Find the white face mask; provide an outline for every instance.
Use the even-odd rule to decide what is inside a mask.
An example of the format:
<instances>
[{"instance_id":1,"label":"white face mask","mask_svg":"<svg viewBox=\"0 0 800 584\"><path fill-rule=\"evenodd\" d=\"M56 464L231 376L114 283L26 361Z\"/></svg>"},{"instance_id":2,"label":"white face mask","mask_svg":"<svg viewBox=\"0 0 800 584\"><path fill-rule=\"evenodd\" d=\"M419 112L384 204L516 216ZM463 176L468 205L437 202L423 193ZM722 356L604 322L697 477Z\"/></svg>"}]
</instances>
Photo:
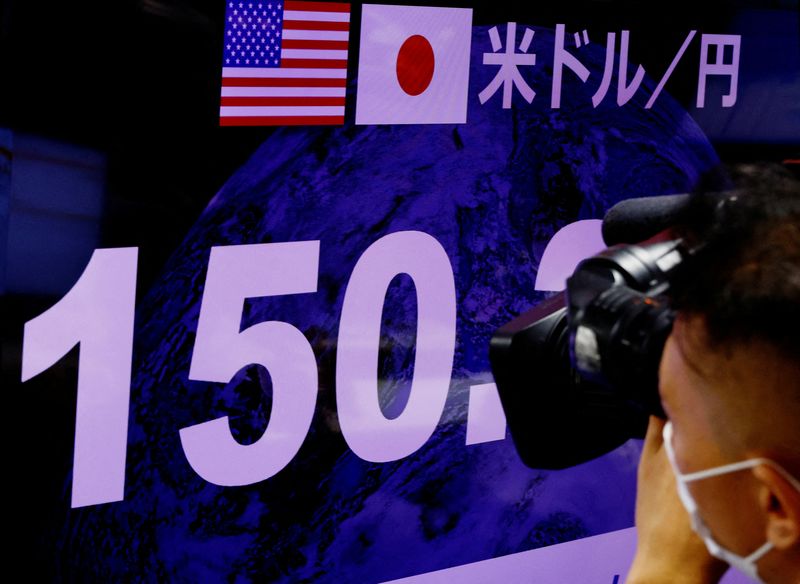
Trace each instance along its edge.
<instances>
[{"instance_id":1,"label":"white face mask","mask_svg":"<svg viewBox=\"0 0 800 584\"><path fill-rule=\"evenodd\" d=\"M693 529L703 540L710 554L722 560L741 571L758 582L762 582L758 575L756 562L774 547L772 543L768 541L746 557L741 556L721 546L713 537L709 529L700 516L698 507L688 488L687 483L729 473L736 472L761 465L767 465L774 469L787 479L800 492L800 483L786 471L776 463L768 459L760 458L755 458L691 473L683 474L677 467L672 442L672 423L668 421L664 426L663 433L665 452L671 464L677 480L677 488L679 496L690 517Z\"/></svg>"}]
</instances>

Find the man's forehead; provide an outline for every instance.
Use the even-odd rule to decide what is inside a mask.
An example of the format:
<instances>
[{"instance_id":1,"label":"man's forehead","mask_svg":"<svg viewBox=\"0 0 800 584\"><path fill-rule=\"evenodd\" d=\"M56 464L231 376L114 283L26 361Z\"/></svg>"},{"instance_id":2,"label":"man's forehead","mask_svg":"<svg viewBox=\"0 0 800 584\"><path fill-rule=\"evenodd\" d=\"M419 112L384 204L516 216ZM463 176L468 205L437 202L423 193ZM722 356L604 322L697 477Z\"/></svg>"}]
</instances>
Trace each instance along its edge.
<instances>
[{"instance_id":1,"label":"man's forehead","mask_svg":"<svg viewBox=\"0 0 800 584\"><path fill-rule=\"evenodd\" d=\"M721 342L715 341L708 332L705 319L701 316L679 314L675 321L671 335L672 345L680 362L672 361L672 365L682 369L681 388L664 388L673 391L701 390L705 397L715 399L743 401L761 400L770 388L798 383L800 367L795 359L788 359L770 343L756 339Z\"/></svg>"},{"instance_id":2,"label":"man's forehead","mask_svg":"<svg viewBox=\"0 0 800 584\"><path fill-rule=\"evenodd\" d=\"M705 321L701 316L689 315L679 315L675 321L668 345L665 349L660 387L661 398L667 412L681 415L701 407L709 406L739 390L733 389L738 379L730 377L734 369L740 368L743 364L737 362L737 352L730 346L722 347L712 342L706 328Z\"/></svg>"},{"instance_id":3,"label":"man's forehead","mask_svg":"<svg viewBox=\"0 0 800 584\"><path fill-rule=\"evenodd\" d=\"M676 348L684 362L691 371L703 380L709 381L717 369L713 363L727 356L720 350L712 350L712 344L703 316L679 314L675 320L673 327L672 336Z\"/></svg>"}]
</instances>

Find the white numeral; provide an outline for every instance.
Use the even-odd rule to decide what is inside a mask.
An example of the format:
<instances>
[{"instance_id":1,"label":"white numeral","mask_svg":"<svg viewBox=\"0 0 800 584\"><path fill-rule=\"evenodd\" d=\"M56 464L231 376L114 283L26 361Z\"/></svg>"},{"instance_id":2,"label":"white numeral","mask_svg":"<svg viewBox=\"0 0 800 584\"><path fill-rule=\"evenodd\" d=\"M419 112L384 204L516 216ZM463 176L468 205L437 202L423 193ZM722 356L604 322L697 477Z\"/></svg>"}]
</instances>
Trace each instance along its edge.
<instances>
[{"instance_id":1,"label":"white numeral","mask_svg":"<svg viewBox=\"0 0 800 584\"><path fill-rule=\"evenodd\" d=\"M227 416L181 429L180 436L184 451L192 468L207 481L222 486L237 486L251 484L269 478L284 468L297 453L309 430L316 403L318 380L316 360L309 342L297 328L285 322L275 321L261 322L240 332L243 304L246 298L315 292L317 288L319 249L318 241L212 247L190 370L190 379L215 382L228 382L241 368L250 364L262 364L272 378L273 398L269 423L262 437L251 445L240 445L231 434Z\"/></svg>"},{"instance_id":2,"label":"white numeral","mask_svg":"<svg viewBox=\"0 0 800 584\"><path fill-rule=\"evenodd\" d=\"M436 239L422 232L406 231L385 236L370 246L357 262L346 290L339 331L336 373L337 409L342 432L352 450L363 459L374 462L393 461L412 454L428 440L435 430L442 414L450 383L454 353L456 324L456 297L452 267L445 251ZM386 419L379 406L377 371L382 311L388 286L395 276L404 273L411 277L416 287L418 306L416 357L410 395L404 411L395 419Z\"/></svg>"},{"instance_id":3,"label":"white numeral","mask_svg":"<svg viewBox=\"0 0 800 584\"><path fill-rule=\"evenodd\" d=\"M80 343L72 496L72 508L123 500L124 492L137 265L137 248L96 249L80 278L69 292L54 306L25 325L22 362L22 382L26 381L52 366L76 345Z\"/></svg>"}]
</instances>

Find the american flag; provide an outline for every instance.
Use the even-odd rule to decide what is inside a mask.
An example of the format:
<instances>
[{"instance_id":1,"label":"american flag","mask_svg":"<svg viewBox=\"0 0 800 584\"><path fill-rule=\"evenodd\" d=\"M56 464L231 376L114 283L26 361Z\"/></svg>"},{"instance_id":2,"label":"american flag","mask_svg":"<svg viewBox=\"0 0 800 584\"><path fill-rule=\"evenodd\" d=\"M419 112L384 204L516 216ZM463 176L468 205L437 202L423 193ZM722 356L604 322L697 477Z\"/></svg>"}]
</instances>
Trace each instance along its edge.
<instances>
[{"instance_id":1,"label":"american flag","mask_svg":"<svg viewBox=\"0 0 800 584\"><path fill-rule=\"evenodd\" d=\"M299 1L263 0L259 1L228 1L226 11L220 116L220 126L287 125L340 125L344 123L350 3Z\"/></svg>"}]
</instances>

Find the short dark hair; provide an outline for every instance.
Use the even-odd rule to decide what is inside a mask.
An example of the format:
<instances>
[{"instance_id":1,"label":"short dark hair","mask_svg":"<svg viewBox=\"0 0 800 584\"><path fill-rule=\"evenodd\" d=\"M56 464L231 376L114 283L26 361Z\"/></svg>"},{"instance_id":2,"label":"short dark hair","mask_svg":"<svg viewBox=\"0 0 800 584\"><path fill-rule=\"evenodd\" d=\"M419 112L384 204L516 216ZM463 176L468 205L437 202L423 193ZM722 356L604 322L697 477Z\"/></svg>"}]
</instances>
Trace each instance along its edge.
<instances>
[{"instance_id":1,"label":"short dark hair","mask_svg":"<svg viewBox=\"0 0 800 584\"><path fill-rule=\"evenodd\" d=\"M674 284L673 304L679 312L703 317L711 345L718 346L734 341L766 341L792 360L800 358L800 181L784 168L774 165L742 165L731 170L734 188L723 193L701 190L691 197L687 223L677 231L692 244L700 246L698 251L686 264L686 268Z\"/></svg>"}]
</instances>

